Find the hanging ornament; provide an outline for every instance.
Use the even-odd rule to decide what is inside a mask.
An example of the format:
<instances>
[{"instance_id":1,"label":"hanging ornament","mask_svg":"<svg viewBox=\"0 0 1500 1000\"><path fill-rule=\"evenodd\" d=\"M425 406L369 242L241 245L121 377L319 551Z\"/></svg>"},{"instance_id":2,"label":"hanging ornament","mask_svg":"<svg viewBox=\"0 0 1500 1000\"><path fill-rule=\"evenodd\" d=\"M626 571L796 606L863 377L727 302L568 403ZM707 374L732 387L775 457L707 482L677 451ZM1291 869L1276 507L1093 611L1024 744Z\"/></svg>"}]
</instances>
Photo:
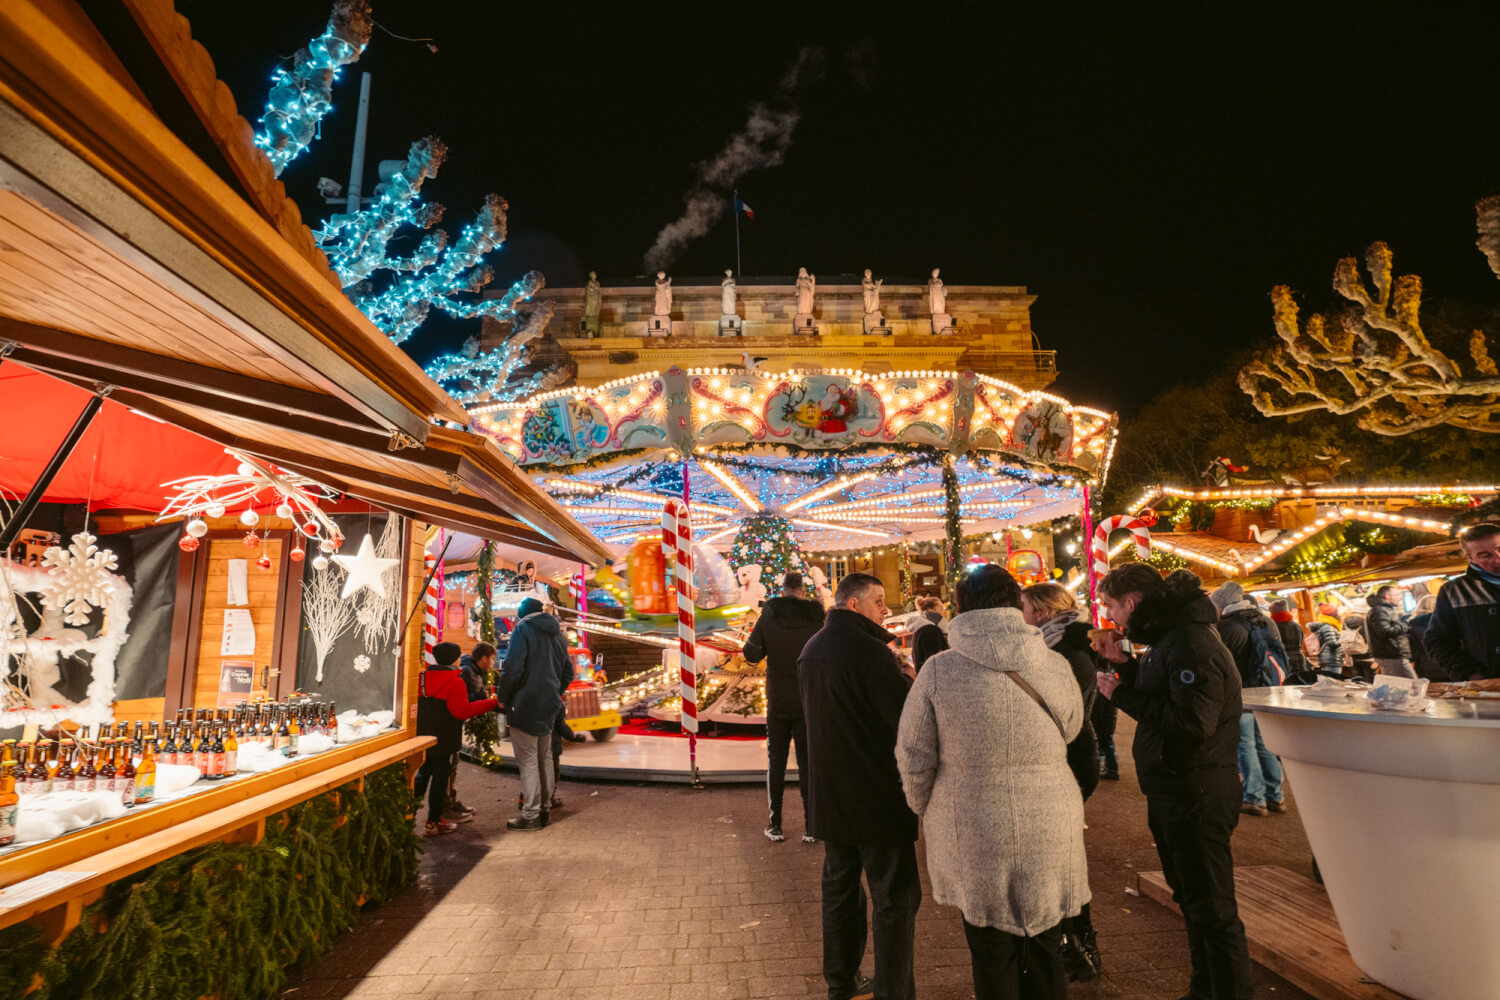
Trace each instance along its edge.
<instances>
[{"instance_id":1,"label":"hanging ornament","mask_svg":"<svg viewBox=\"0 0 1500 1000\"><path fill-rule=\"evenodd\" d=\"M289 519L293 516L292 506L284 501L275 507L275 513L278 518Z\"/></svg>"},{"instance_id":2,"label":"hanging ornament","mask_svg":"<svg viewBox=\"0 0 1500 1000\"><path fill-rule=\"evenodd\" d=\"M334 541L328 538L324 538L319 543L319 550L325 554L334 552L336 547Z\"/></svg>"},{"instance_id":3,"label":"hanging ornament","mask_svg":"<svg viewBox=\"0 0 1500 1000\"><path fill-rule=\"evenodd\" d=\"M89 621L90 606L103 608L118 586L118 578L111 572L117 568L117 560L113 551L96 547L97 538L86 531L72 535L69 548L49 547L42 553L41 564L48 572L48 581L41 594L43 606L63 613L67 625L83 625Z\"/></svg>"},{"instance_id":4,"label":"hanging ornament","mask_svg":"<svg viewBox=\"0 0 1500 1000\"><path fill-rule=\"evenodd\" d=\"M335 532L332 536L333 545L335 550L340 549L345 540L343 535L341 533Z\"/></svg>"},{"instance_id":5,"label":"hanging ornament","mask_svg":"<svg viewBox=\"0 0 1500 1000\"><path fill-rule=\"evenodd\" d=\"M319 527L314 521L309 521L302 525L302 532L308 537L316 537L319 532Z\"/></svg>"},{"instance_id":6,"label":"hanging ornament","mask_svg":"<svg viewBox=\"0 0 1500 1000\"><path fill-rule=\"evenodd\" d=\"M179 548L184 552L195 552L199 547L200 543L198 538L190 534L186 534L179 538L178 543Z\"/></svg>"},{"instance_id":7,"label":"hanging ornament","mask_svg":"<svg viewBox=\"0 0 1500 1000\"><path fill-rule=\"evenodd\" d=\"M305 550L301 545L297 545L287 554L290 561L294 563L301 563L305 557Z\"/></svg>"},{"instance_id":8,"label":"hanging ornament","mask_svg":"<svg viewBox=\"0 0 1500 1000\"><path fill-rule=\"evenodd\" d=\"M244 547L248 549L253 550L259 547L261 542L259 535L252 531L247 533L243 540Z\"/></svg>"},{"instance_id":9,"label":"hanging ornament","mask_svg":"<svg viewBox=\"0 0 1500 1000\"><path fill-rule=\"evenodd\" d=\"M1137 515L1138 519L1148 528L1153 526L1159 521L1159 514L1154 508L1144 508Z\"/></svg>"},{"instance_id":10,"label":"hanging ornament","mask_svg":"<svg viewBox=\"0 0 1500 1000\"><path fill-rule=\"evenodd\" d=\"M206 522L200 519L195 519L190 521L186 524L185 529L188 535L196 539L202 538L207 533L208 529Z\"/></svg>"},{"instance_id":11,"label":"hanging ornament","mask_svg":"<svg viewBox=\"0 0 1500 1000\"><path fill-rule=\"evenodd\" d=\"M318 571L321 571L327 568L329 561L326 556L318 555L313 559L312 564L313 568Z\"/></svg>"},{"instance_id":12,"label":"hanging ornament","mask_svg":"<svg viewBox=\"0 0 1500 1000\"><path fill-rule=\"evenodd\" d=\"M239 517L240 523L246 527L253 527L259 522L259 516L253 508L247 508Z\"/></svg>"},{"instance_id":13,"label":"hanging ornament","mask_svg":"<svg viewBox=\"0 0 1500 1000\"><path fill-rule=\"evenodd\" d=\"M213 503L204 508L204 512L208 517L215 518L223 518L226 514L226 509L224 505L220 503Z\"/></svg>"},{"instance_id":14,"label":"hanging ornament","mask_svg":"<svg viewBox=\"0 0 1500 1000\"><path fill-rule=\"evenodd\" d=\"M389 568L398 565L399 559L377 557L373 540L367 533L362 540L356 556L333 556L334 560L346 570L347 574L341 597L346 599L361 589L368 588L377 596L383 598L387 595L384 574Z\"/></svg>"},{"instance_id":15,"label":"hanging ornament","mask_svg":"<svg viewBox=\"0 0 1500 1000\"><path fill-rule=\"evenodd\" d=\"M255 475L255 468L248 463L242 462L237 465L237 474L242 477L248 478Z\"/></svg>"},{"instance_id":16,"label":"hanging ornament","mask_svg":"<svg viewBox=\"0 0 1500 1000\"><path fill-rule=\"evenodd\" d=\"M256 561L257 567L262 570L270 570L273 564L271 559L268 554L262 553Z\"/></svg>"}]
</instances>

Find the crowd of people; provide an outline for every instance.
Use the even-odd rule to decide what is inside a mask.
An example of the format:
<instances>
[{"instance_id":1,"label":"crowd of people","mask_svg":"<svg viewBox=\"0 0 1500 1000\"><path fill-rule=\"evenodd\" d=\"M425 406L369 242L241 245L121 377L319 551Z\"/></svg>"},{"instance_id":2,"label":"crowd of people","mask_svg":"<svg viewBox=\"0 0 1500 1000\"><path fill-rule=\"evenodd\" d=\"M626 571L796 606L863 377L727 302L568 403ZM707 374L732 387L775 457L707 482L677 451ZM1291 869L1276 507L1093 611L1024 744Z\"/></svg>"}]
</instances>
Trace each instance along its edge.
<instances>
[{"instance_id":1,"label":"crowd of people","mask_svg":"<svg viewBox=\"0 0 1500 1000\"><path fill-rule=\"evenodd\" d=\"M1312 679L1315 675L1433 677L1464 682L1500 677L1500 524L1479 524L1460 535L1469 569L1403 615L1401 590L1387 585L1370 594L1367 613L1338 616L1326 604L1304 631L1284 600L1261 604L1233 580L1208 593L1186 569L1165 576L1140 562L1115 569L1098 580L1099 603L1112 628L1092 629L1070 591L1050 582L1023 588L999 565L976 565L960 579L951 622L939 602L923 600L910 662L896 653L882 581L857 571L842 578L827 613L797 573L786 574L781 594L767 602L744 647L748 661L767 660L768 840L785 840L783 802L788 759L796 751L806 844L822 844L822 952L829 1000L915 998L914 920L923 898L915 846L922 827L933 900L960 911L977 998L1064 998L1068 982L1090 979L1105 967L1091 918L1083 804L1102 780L1119 778L1113 735L1117 710L1135 720L1133 756L1159 858L1186 925L1191 972L1185 1000L1250 1000L1253 973L1234 891L1231 837L1241 816L1285 812L1282 768L1242 703L1242 690ZM567 731L562 696L573 674L558 621L530 598L521 605L495 690L483 684L498 654L483 642L462 658L456 644L439 643L419 685L418 732L438 737L418 775L418 791L429 799L427 834L446 833L472 815L454 796L453 776L463 720L499 708L507 713L524 794L510 830L541 830L556 807L554 738ZM870 903L873 907L874 976L861 973Z\"/></svg>"}]
</instances>

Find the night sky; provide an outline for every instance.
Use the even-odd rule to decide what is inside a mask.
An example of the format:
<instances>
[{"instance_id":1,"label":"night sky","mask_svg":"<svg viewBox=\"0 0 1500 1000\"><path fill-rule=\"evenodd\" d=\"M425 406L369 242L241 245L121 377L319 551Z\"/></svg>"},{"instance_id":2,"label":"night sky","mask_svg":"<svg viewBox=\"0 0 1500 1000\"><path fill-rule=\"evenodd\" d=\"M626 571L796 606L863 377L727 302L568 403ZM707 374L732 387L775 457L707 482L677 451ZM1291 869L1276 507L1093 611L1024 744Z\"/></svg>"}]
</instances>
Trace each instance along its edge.
<instances>
[{"instance_id":1,"label":"night sky","mask_svg":"<svg viewBox=\"0 0 1500 1000\"><path fill-rule=\"evenodd\" d=\"M1476 5L1405 5L1399 19L1362 4L1343 15L1277 14L1259 4L1241 20L1204 11L1102 19L1070 4L1067 19L941 5L784 7L373 0L376 21L400 35L434 37L439 52L377 31L363 59L344 73L320 142L282 174L309 220L327 214L313 189L320 174L347 181L360 69L374 74L366 192L377 160L403 158L411 140L434 133L450 145L448 162L423 193L448 206L447 227L454 232L493 190L510 201L511 239L495 260L504 280L536 267L555 285L577 284L592 267L606 280L643 274L642 256L662 226L679 214L697 162L712 157L744 123L750 102L769 99L804 45L823 49L823 76L797 94L801 117L783 164L746 174L739 189L757 216L742 227L746 274L791 276L804 265L826 281L867 267L896 281L940 265L949 284L1024 284L1037 297L1032 320L1043 347L1059 350L1060 393L1128 415L1155 392L1271 338L1269 286L1290 283L1310 310L1334 305L1329 283L1335 261L1381 238L1394 246L1398 270L1422 273L1428 296L1493 302L1497 283L1474 245L1474 200L1500 190L1500 67L1495 20L1473 16ZM272 68L322 29L329 8L316 0L224 4L221 0L178 0L247 118L258 119ZM733 224L728 218L668 268L680 280L733 266ZM407 343L419 359L456 346L465 332L448 325Z\"/></svg>"}]
</instances>

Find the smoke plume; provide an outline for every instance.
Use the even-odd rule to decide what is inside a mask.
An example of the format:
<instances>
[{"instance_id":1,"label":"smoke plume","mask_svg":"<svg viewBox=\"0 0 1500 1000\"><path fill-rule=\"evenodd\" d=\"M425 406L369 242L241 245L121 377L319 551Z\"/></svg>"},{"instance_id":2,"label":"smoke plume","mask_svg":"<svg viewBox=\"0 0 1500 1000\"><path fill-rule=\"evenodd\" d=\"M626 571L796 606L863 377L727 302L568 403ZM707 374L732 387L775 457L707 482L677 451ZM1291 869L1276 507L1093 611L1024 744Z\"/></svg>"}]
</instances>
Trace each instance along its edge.
<instances>
[{"instance_id":1,"label":"smoke plume","mask_svg":"<svg viewBox=\"0 0 1500 1000\"><path fill-rule=\"evenodd\" d=\"M667 267L694 240L706 234L731 208L728 195L741 178L752 169L780 166L791 144L801 113L798 99L802 89L816 80L821 73L825 54L820 47L804 47L783 77L773 100L752 105L745 126L729 138L724 148L712 158L696 165L697 180L684 197L684 210L679 217L662 228L643 259L647 273Z\"/></svg>"}]
</instances>

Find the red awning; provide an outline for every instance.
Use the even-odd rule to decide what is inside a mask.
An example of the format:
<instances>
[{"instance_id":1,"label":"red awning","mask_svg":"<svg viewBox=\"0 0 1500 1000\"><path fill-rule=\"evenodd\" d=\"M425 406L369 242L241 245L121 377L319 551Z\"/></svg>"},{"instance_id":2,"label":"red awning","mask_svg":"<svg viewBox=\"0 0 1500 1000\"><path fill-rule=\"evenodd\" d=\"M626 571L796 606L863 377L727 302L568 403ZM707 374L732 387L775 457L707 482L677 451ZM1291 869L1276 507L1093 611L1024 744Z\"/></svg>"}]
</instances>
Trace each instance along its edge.
<instances>
[{"instance_id":1,"label":"red awning","mask_svg":"<svg viewBox=\"0 0 1500 1000\"><path fill-rule=\"evenodd\" d=\"M168 493L160 484L191 475L219 475L233 473L237 463L215 442L141 414L108 399L47 490L44 502L75 504L88 502L90 509L129 509L154 513L163 509ZM90 398L87 391L6 359L0 366L0 493L13 502L28 494Z\"/></svg>"}]
</instances>

